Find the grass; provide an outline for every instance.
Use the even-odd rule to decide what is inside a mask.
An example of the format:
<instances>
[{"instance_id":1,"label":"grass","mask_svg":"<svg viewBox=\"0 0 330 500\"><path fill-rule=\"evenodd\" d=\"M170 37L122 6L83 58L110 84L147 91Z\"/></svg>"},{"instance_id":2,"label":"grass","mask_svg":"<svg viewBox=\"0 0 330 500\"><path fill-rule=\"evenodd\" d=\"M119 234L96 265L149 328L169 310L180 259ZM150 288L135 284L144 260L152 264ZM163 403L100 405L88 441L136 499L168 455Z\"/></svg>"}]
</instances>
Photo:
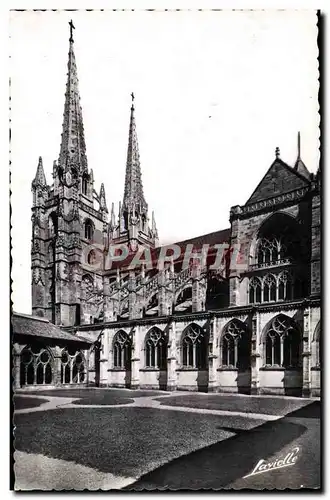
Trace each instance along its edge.
<instances>
[{"instance_id":1,"label":"grass","mask_svg":"<svg viewBox=\"0 0 330 500\"><path fill-rule=\"evenodd\" d=\"M22 396L14 395L14 400L13 398L14 404L14 410L18 410L32 408L37 407L44 403L48 402L50 400L43 398L35 398L29 397L29 398Z\"/></svg>"},{"instance_id":2,"label":"grass","mask_svg":"<svg viewBox=\"0 0 330 500\"><path fill-rule=\"evenodd\" d=\"M256 425L253 420L240 417L225 417L143 408L105 408L63 409L25 414L19 414L14 417L15 429L15 449L29 453L38 453L51 457L73 461L79 464L89 466L103 472L109 472L129 477L136 477L146 473L178 457L232 436L236 429L248 429Z\"/></svg>"},{"instance_id":3,"label":"grass","mask_svg":"<svg viewBox=\"0 0 330 500\"><path fill-rule=\"evenodd\" d=\"M206 394L208 395L192 393L188 395L177 395L166 398L156 398L163 405L187 407L205 409L232 411L251 413L257 413L269 415L284 415L290 412L305 406L311 402L301 399L288 399L277 397L272 398L268 397L252 397L240 395Z\"/></svg>"}]
</instances>

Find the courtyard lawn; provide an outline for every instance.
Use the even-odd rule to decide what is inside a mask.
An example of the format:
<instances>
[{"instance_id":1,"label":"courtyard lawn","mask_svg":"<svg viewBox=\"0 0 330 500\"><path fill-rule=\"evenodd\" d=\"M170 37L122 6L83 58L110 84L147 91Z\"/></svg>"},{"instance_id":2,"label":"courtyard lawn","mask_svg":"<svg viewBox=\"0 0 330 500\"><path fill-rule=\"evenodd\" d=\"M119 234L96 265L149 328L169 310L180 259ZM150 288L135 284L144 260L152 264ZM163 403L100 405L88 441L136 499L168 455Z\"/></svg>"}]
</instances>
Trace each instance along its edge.
<instances>
[{"instance_id":1,"label":"courtyard lawn","mask_svg":"<svg viewBox=\"0 0 330 500\"><path fill-rule=\"evenodd\" d=\"M28 394L57 397L78 398L73 401L74 404L91 405L113 405L133 403L133 398L148 396L157 396L165 393L158 391L146 391L122 389L110 389L88 388L78 388L72 389L69 388L65 389L57 389L32 391Z\"/></svg>"},{"instance_id":2,"label":"courtyard lawn","mask_svg":"<svg viewBox=\"0 0 330 500\"><path fill-rule=\"evenodd\" d=\"M14 410L18 410L37 407L44 403L48 402L49 400L44 398L40 398L26 397L19 395L14 395L13 399L14 405Z\"/></svg>"},{"instance_id":3,"label":"courtyard lawn","mask_svg":"<svg viewBox=\"0 0 330 500\"><path fill-rule=\"evenodd\" d=\"M102 471L129 477L138 477L176 458L233 436L236 430L242 431L261 424L263 422L241 417L227 417L144 408L81 408L63 409L14 415L15 433L15 449L29 453L41 454L46 456L75 462Z\"/></svg>"},{"instance_id":4,"label":"courtyard lawn","mask_svg":"<svg viewBox=\"0 0 330 500\"><path fill-rule=\"evenodd\" d=\"M256 413L270 415L284 415L290 412L298 409L310 404L310 400L306 400L297 398L285 398L276 396L272 397L264 397L266 396L255 397L240 395L208 394L203 394L195 393L179 395L179 394L165 398L156 398L156 400L161 402L161 405L195 408L205 409L220 410L250 413Z\"/></svg>"}]
</instances>

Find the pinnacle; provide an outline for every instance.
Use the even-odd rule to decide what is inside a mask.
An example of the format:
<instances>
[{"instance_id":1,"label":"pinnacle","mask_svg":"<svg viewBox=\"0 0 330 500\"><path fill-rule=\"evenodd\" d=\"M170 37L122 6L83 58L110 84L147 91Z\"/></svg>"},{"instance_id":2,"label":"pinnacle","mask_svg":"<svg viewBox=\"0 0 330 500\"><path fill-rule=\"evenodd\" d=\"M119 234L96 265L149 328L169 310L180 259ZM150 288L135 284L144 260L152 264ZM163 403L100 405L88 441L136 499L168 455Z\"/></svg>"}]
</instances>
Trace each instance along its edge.
<instances>
[{"instance_id":1,"label":"pinnacle","mask_svg":"<svg viewBox=\"0 0 330 500\"><path fill-rule=\"evenodd\" d=\"M42 158L43 157L39 156L39 159L35 177L32 184L34 186L47 186L47 183L45 175L43 165Z\"/></svg>"}]
</instances>

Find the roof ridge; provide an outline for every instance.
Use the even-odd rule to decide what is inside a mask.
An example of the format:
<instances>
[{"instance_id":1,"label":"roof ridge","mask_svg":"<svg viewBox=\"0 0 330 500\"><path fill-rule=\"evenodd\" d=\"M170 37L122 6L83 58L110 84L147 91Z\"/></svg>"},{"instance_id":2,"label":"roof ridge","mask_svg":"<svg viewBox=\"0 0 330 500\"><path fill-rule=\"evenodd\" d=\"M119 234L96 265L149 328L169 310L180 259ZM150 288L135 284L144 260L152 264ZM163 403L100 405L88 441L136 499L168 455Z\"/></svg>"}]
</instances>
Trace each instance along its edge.
<instances>
[{"instance_id":1,"label":"roof ridge","mask_svg":"<svg viewBox=\"0 0 330 500\"><path fill-rule=\"evenodd\" d=\"M38 321L41 321L46 323L50 323L50 321L46 318L41 317L32 315L30 314L22 313L13 311L12 315L19 316L27 318ZM52 322L51 324L53 324ZM56 326L55 324L54 326Z\"/></svg>"}]
</instances>

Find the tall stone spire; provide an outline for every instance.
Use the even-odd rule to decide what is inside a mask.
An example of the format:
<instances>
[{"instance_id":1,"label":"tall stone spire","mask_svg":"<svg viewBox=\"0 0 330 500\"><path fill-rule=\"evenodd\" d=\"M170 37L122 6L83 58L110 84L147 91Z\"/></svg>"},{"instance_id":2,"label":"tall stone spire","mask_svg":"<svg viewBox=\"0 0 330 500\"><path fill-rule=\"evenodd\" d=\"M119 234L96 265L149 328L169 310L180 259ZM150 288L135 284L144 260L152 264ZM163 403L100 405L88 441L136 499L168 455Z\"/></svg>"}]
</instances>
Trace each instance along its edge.
<instances>
[{"instance_id":1,"label":"tall stone spire","mask_svg":"<svg viewBox=\"0 0 330 500\"><path fill-rule=\"evenodd\" d=\"M134 93L131 94L132 100L131 113L130 118L129 135L126 167L125 184L123 204L123 210L126 212L131 212L134 206L138 213L147 213L148 207L144 197L141 175L141 171L139 151L134 112L135 111L134 104Z\"/></svg>"},{"instance_id":2,"label":"tall stone spire","mask_svg":"<svg viewBox=\"0 0 330 500\"><path fill-rule=\"evenodd\" d=\"M47 185L46 179L43 166L42 158L40 155L39 159L35 177L32 183L33 188L34 187L39 186L43 187Z\"/></svg>"},{"instance_id":3,"label":"tall stone spire","mask_svg":"<svg viewBox=\"0 0 330 500\"><path fill-rule=\"evenodd\" d=\"M80 104L80 98L78 84L78 80L74 49L73 31L74 27L72 21L69 22L70 30L67 79L63 120L62 134L59 161L59 166L65 170L74 167L78 173L88 172L87 163L86 150L82 112Z\"/></svg>"}]
</instances>

